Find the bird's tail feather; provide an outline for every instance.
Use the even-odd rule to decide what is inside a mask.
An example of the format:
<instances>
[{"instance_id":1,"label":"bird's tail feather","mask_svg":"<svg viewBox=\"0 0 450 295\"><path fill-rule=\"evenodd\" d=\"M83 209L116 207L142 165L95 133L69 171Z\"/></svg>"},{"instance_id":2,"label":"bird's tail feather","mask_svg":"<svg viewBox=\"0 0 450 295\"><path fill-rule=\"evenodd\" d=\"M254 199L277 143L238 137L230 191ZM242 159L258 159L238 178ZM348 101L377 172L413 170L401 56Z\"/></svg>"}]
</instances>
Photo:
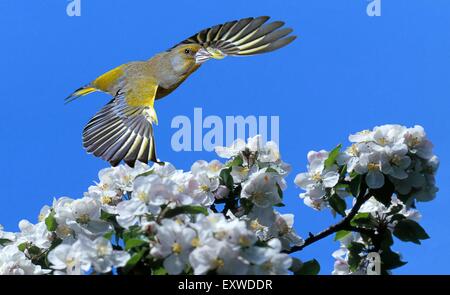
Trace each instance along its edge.
<instances>
[{"instance_id":1,"label":"bird's tail feather","mask_svg":"<svg viewBox=\"0 0 450 295\"><path fill-rule=\"evenodd\" d=\"M268 23L269 18L267 15L255 18L246 18L229 22L203 30L178 44L190 44L195 43L200 44L205 47L211 47L220 50L223 54L231 56L240 56L260 54L276 50L289 44L296 39L296 36L290 35L293 31L291 28L283 28L285 23L281 21L276 21Z\"/></svg>"},{"instance_id":2,"label":"bird's tail feather","mask_svg":"<svg viewBox=\"0 0 450 295\"><path fill-rule=\"evenodd\" d=\"M97 89L91 86L87 85L88 86L84 86L76 90L69 96L65 99L65 104L67 104L80 97L91 93L97 91Z\"/></svg>"}]
</instances>

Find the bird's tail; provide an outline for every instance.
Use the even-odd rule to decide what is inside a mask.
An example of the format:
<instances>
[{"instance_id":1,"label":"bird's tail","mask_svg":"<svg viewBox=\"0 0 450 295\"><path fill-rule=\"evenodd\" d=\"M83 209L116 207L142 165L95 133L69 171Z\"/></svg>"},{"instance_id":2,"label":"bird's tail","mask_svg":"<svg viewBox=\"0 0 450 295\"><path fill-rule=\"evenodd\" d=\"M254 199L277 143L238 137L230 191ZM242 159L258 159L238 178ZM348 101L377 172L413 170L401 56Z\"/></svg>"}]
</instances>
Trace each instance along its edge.
<instances>
[{"instance_id":1,"label":"bird's tail","mask_svg":"<svg viewBox=\"0 0 450 295\"><path fill-rule=\"evenodd\" d=\"M97 88L93 87L90 85L86 85L76 90L70 95L65 99L65 104L67 104L80 97L89 94L98 90Z\"/></svg>"}]
</instances>

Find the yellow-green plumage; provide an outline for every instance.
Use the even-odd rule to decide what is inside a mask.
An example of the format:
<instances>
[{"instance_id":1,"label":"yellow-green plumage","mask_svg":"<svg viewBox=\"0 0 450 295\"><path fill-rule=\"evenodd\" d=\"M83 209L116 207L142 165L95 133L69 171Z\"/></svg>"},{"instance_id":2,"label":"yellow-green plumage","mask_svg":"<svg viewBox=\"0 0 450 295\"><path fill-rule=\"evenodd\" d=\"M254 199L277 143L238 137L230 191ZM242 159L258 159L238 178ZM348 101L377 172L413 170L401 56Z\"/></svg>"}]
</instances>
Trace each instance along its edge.
<instances>
[{"instance_id":1,"label":"yellow-green plumage","mask_svg":"<svg viewBox=\"0 0 450 295\"><path fill-rule=\"evenodd\" d=\"M258 17L229 22L206 29L176 45L167 51L156 55L147 61L140 61L124 64L100 76L87 85L77 90L65 100L68 102L96 91L105 92L115 97L96 114L85 127L83 133L83 145L88 152L109 162L114 166L118 165L122 160L132 167L136 161L146 162L150 161L158 162L156 155L152 124L158 122L153 102L168 95L180 85L208 59L222 59L226 56L241 56L258 54L272 51L285 46L294 40L296 36L288 36L293 30L288 28L282 28L283 22L266 23L270 17Z\"/></svg>"}]
</instances>

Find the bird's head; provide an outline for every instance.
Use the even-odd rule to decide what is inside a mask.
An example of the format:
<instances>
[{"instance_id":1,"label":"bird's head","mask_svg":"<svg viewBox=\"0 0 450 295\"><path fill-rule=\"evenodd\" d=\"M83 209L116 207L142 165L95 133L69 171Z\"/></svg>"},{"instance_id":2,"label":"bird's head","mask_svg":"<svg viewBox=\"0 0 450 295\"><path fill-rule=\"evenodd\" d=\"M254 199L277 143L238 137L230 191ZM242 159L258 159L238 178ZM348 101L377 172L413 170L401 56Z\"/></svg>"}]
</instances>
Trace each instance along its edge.
<instances>
[{"instance_id":1,"label":"bird's head","mask_svg":"<svg viewBox=\"0 0 450 295\"><path fill-rule=\"evenodd\" d=\"M200 50L201 46L196 44L184 44L176 46L169 51L169 55L172 66L175 71L181 74L183 74L191 70L195 67L198 66L196 60L196 53Z\"/></svg>"},{"instance_id":2,"label":"bird's head","mask_svg":"<svg viewBox=\"0 0 450 295\"><path fill-rule=\"evenodd\" d=\"M182 72L188 71L190 69L195 66L199 66L206 61L210 59L223 59L225 56L220 50L209 47L206 48L201 45L197 44L182 44L170 50L172 65L177 71Z\"/></svg>"},{"instance_id":3,"label":"bird's head","mask_svg":"<svg viewBox=\"0 0 450 295\"><path fill-rule=\"evenodd\" d=\"M223 52L218 49L211 47L205 47L201 45L197 44L183 44L174 48L177 54L178 55L183 57L183 59L189 62L195 62L196 64L200 64L210 59L222 59L226 56Z\"/></svg>"}]
</instances>

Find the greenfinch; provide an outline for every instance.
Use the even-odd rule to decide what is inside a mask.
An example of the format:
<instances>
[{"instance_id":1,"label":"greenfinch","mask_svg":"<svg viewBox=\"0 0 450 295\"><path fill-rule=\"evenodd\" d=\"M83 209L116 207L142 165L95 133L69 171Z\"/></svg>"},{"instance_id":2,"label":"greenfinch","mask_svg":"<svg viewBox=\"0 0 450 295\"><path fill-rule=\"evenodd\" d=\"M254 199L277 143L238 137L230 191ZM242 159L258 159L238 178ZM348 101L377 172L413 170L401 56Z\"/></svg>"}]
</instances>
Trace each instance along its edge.
<instances>
[{"instance_id":1,"label":"greenfinch","mask_svg":"<svg viewBox=\"0 0 450 295\"><path fill-rule=\"evenodd\" d=\"M76 91L66 98L67 102L94 92L100 91L110 94L113 98L88 122L83 131L82 139L84 148L90 153L107 161L113 166L118 165L122 160L132 168L136 161L147 163L151 161L159 163L156 153L155 142L153 132L153 124L157 124L158 120L154 107L154 102L170 94L205 62L211 59L222 59L228 56L243 56L259 54L269 52L285 46L295 40L296 36L290 35L293 30L289 28L283 28L284 22L278 21L268 23L269 17L263 16L254 18L246 18L224 23L201 31L164 52L158 54L146 61L137 61L124 64L112 69Z\"/></svg>"}]
</instances>

